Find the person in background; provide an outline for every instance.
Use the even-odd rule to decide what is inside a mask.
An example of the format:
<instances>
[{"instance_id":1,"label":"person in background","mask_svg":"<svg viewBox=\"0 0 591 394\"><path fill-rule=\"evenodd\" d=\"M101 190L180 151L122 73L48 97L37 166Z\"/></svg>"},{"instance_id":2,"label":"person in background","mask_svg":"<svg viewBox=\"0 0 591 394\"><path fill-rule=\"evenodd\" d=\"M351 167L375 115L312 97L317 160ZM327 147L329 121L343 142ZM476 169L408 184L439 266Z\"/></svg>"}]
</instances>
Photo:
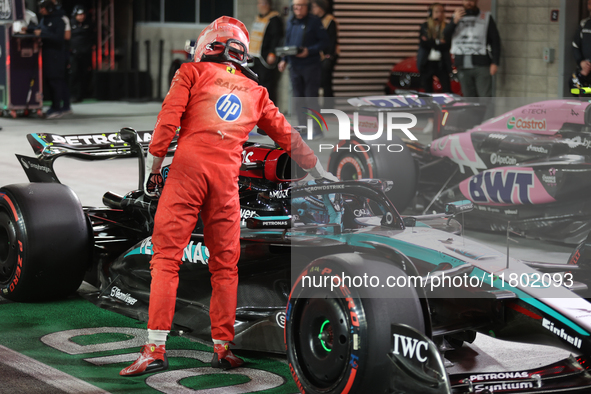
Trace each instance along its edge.
<instances>
[{"instance_id":1,"label":"person in background","mask_svg":"<svg viewBox=\"0 0 591 394\"><path fill-rule=\"evenodd\" d=\"M13 34L26 34L29 27L33 27L38 25L39 23L37 15L32 11L28 9L25 9L25 16L24 14L25 20L15 21L13 24Z\"/></svg>"},{"instance_id":2,"label":"person in background","mask_svg":"<svg viewBox=\"0 0 591 394\"><path fill-rule=\"evenodd\" d=\"M244 362L229 349L235 333L234 327L237 303L238 265L240 250L240 210L237 181L242 160L242 147L254 125L262 127L271 138L316 179L325 178L336 182L337 178L325 171L314 153L293 129L269 98L267 90L257 84L256 75L247 67L249 35L245 25L237 19L224 16L215 20L199 35L196 45L194 62L184 63L176 73L157 119L147 155L145 189L147 195L154 196L157 191L163 188L155 217L152 240L154 254L151 261L151 285L149 305L148 340L136 362L119 372L123 376L133 376L164 370L168 367L165 345L173 320L179 278L178 274L184 249L188 243L200 213L204 226L204 241L210 252L208 266L211 273L212 294L209 307L214 352L211 363L212 368L230 369L242 366ZM180 127L177 149L164 186L161 167L168 148Z\"/></svg>"},{"instance_id":3,"label":"person in background","mask_svg":"<svg viewBox=\"0 0 591 394\"><path fill-rule=\"evenodd\" d=\"M254 57L254 64L251 69L259 76L259 84L268 90L270 99L277 105L277 86L279 75L277 68L278 59L275 53L275 48L279 46L283 39L283 23L280 15L277 11L273 10L272 4L272 0L257 0L257 4L258 14L251 28L250 55Z\"/></svg>"},{"instance_id":4,"label":"person in background","mask_svg":"<svg viewBox=\"0 0 591 394\"><path fill-rule=\"evenodd\" d=\"M94 26L88 21L86 8L81 5L77 5L74 9L71 24L70 58L71 86L72 101L76 102L80 102L87 96L92 66L92 53L96 38Z\"/></svg>"},{"instance_id":5,"label":"person in background","mask_svg":"<svg viewBox=\"0 0 591 394\"><path fill-rule=\"evenodd\" d=\"M572 43L574 58L578 69L573 77L579 82L581 86L591 86L591 18L589 17L582 20ZM591 0L587 0L587 6L588 10L591 14Z\"/></svg>"},{"instance_id":6,"label":"person in background","mask_svg":"<svg viewBox=\"0 0 591 394\"><path fill-rule=\"evenodd\" d=\"M71 27L70 22L65 12L62 7L62 5L58 3L58 0L52 0L53 4L54 4L55 8L54 12L60 16L64 22L65 26L64 39L68 42L71 38Z\"/></svg>"},{"instance_id":7,"label":"person in background","mask_svg":"<svg viewBox=\"0 0 591 394\"><path fill-rule=\"evenodd\" d=\"M64 55L65 51L65 41L64 37L65 25L60 15L56 12L54 3L50 0L43 0L39 2L39 12L42 17L38 26L27 29L36 35L41 37L43 45L43 78L47 83L52 99L52 105L45 114L46 119L52 119L62 117L64 108L63 106L65 71L66 59Z\"/></svg>"},{"instance_id":8,"label":"person in background","mask_svg":"<svg viewBox=\"0 0 591 394\"><path fill-rule=\"evenodd\" d=\"M327 0L313 0L311 4L312 9L312 13L320 18L324 27L328 34L330 39L328 48L321 52L321 65L322 69L321 76L321 87L323 90L323 97L334 97L333 86L333 73L339 52L338 39L338 27L337 22L333 15L328 13L329 5Z\"/></svg>"},{"instance_id":9,"label":"person in background","mask_svg":"<svg viewBox=\"0 0 591 394\"><path fill-rule=\"evenodd\" d=\"M329 37L319 18L311 14L309 9L310 5L308 0L293 0L292 8L293 12L293 17L289 19L287 25L284 45L299 47L299 52L295 55L287 56L279 62L278 68L280 72L284 71L288 62L290 66L290 77L292 85L293 97L317 97L320 84L321 70L321 63L320 52L328 48L330 41Z\"/></svg>"},{"instance_id":10,"label":"person in background","mask_svg":"<svg viewBox=\"0 0 591 394\"><path fill-rule=\"evenodd\" d=\"M458 70L458 77L461 85L463 96L468 97L492 97L492 78L497 72L501 54L501 40L495 23L489 12L483 12L477 7L478 0L462 0L463 7L456 8L452 21L444 28L445 41L451 42L451 52L454 56L455 64Z\"/></svg>"},{"instance_id":11,"label":"person in background","mask_svg":"<svg viewBox=\"0 0 591 394\"><path fill-rule=\"evenodd\" d=\"M451 93L451 82L450 75L452 71L451 57L449 51L450 47L449 43L445 40L443 32L446 25L443 5L439 3L435 3L429 7L429 16L426 22L421 25L420 30L419 48L417 56L417 66L420 74L421 84L426 93L433 93L433 76L437 76L441 84L443 93Z\"/></svg>"},{"instance_id":12,"label":"person in background","mask_svg":"<svg viewBox=\"0 0 591 394\"><path fill-rule=\"evenodd\" d=\"M69 45L71 37L71 26L70 21L62 7L62 5L58 3L58 0L52 0L55 6L55 13L59 15L63 21L65 26L64 37L65 42L64 51L65 63L64 72L65 76L63 80L64 85L63 88L63 106L61 112L61 116L67 115L73 112L70 105L70 92L68 80L69 80L69 70L70 66L69 61Z\"/></svg>"}]
</instances>

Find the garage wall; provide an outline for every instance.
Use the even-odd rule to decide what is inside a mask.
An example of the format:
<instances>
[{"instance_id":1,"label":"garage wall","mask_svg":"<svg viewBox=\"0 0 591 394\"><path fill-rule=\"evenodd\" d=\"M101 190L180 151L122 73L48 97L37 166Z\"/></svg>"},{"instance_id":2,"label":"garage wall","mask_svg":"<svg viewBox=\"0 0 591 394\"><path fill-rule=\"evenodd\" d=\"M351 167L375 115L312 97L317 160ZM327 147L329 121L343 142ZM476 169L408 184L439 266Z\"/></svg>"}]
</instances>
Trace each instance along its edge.
<instances>
[{"instance_id":1,"label":"garage wall","mask_svg":"<svg viewBox=\"0 0 591 394\"><path fill-rule=\"evenodd\" d=\"M502 42L502 54L501 65L496 81L496 97L527 97L554 98L559 96L560 36L560 21L554 22L550 20L552 10L561 10L561 0L497 0L497 23ZM555 59L553 63L544 63L543 58L544 48L552 48L555 52ZM570 2L578 4L578 0L566 0Z\"/></svg>"},{"instance_id":2,"label":"garage wall","mask_svg":"<svg viewBox=\"0 0 591 394\"><path fill-rule=\"evenodd\" d=\"M480 0L479 5L484 10L496 5L496 19L502 39L503 51L501 65L496 81L496 96L501 97L561 97L565 78L573 71L569 44L576 28L581 0ZM334 0L334 8L341 25L340 41L343 53L335 72L335 84L338 95L381 94L390 69L394 63L405 57L416 54L418 27L425 19L426 9L432 0ZM161 24L142 23L137 25L136 36L140 44L140 70L146 70L145 40L150 40L152 49L151 70L155 98L157 93L158 47L160 38L164 40L163 79L161 83L162 95L166 94L168 87L168 70L173 58L185 56L172 51L184 49L185 40L196 37L205 25ZM256 0L235 0L235 16L250 26L256 14ZM284 112L288 112L291 92L287 71L281 76L279 106ZM275 8L284 14L284 22L289 11L290 0L274 0ZM544 63L542 57L545 46L555 50L555 59L553 63ZM462 0L445 0L449 17ZM560 22L550 22L551 10L560 9Z\"/></svg>"},{"instance_id":3,"label":"garage wall","mask_svg":"<svg viewBox=\"0 0 591 394\"><path fill-rule=\"evenodd\" d=\"M341 51L334 74L335 95L345 97L382 94L392 66L408 57L415 56L418 50L420 25L426 21L428 8L435 0L371 0L367 1L353 0L334 0L334 14L339 23L339 39ZM461 0L439 1L445 5L446 17L450 19L455 9L461 5ZM487 0L481 6L486 7Z\"/></svg>"},{"instance_id":4,"label":"garage wall","mask_svg":"<svg viewBox=\"0 0 591 394\"><path fill-rule=\"evenodd\" d=\"M168 74L171 63L176 58L184 59L187 55L183 52L186 40L195 39L206 25L204 24L142 23L136 24L136 38L139 43L139 67L142 72L147 70L147 63L145 41L150 41L151 52L150 61L150 67L153 91L153 97L157 99L157 94L159 51L160 40L163 40L163 77L161 81L160 80L162 96L166 96L169 86ZM174 53L179 50L183 53Z\"/></svg>"},{"instance_id":5,"label":"garage wall","mask_svg":"<svg viewBox=\"0 0 591 394\"><path fill-rule=\"evenodd\" d=\"M160 39L164 40L163 61L163 78L160 82L163 97L169 89L168 75L170 64L176 58L184 58L185 54L176 52L183 51L186 39L196 39L198 35L206 24L180 24L138 23L136 27L136 37L140 44L139 64L142 71L147 70L145 47L144 41L149 40L152 49L150 68L153 84L153 96L157 99L158 55L158 48ZM257 13L256 0L235 0L235 16L250 27ZM280 78L280 89L279 106L282 111L289 109L290 92L290 83L286 72ZM273 0L274 8L283 13L288 12L290 0Z\"/></svg>"}]
</instances>

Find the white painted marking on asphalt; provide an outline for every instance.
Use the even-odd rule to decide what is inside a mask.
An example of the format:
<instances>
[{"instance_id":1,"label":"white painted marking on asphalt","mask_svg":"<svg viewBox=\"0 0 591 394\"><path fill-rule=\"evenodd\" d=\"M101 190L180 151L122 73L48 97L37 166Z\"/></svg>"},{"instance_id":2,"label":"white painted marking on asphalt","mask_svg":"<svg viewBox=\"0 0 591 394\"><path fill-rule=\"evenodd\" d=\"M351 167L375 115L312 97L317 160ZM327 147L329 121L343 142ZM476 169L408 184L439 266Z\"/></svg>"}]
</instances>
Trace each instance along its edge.
<instances>
[{"instance_id":1,"label":"white painted marking on asphalt","mask_svg":"<svg viewBox=\"0 0 591 394\"><path fill-rule=\"evenodd\" d=\"M43 343L53 348L71 355L97 352L100 351L108 351L136 347L140 347L144 345L147 338L147 331L143 329L120 327L100 327L96 328L92 328L68 330L45 335L40 339ZM85 335L101 334L102 333L117 333L131 335L134 337L132 339L92 345L80 345L69 340L73 337Z\"/></svg>"},{"instance_id":2,"label":"white painted marking on asphalt","mask_svg":"<svg viewBox=\"0 0 591 394\"><path fill-rule=\"evenodd\" d=\"M34 378L47 384L62 390L67 393L78 394L108 394L108 392L56 369L24 355L0 345L0 363L18 370Z\"/></svg>"},{"instance_id":3,"label":"white painted marking on asphalt","mask_svg":"<svg viewBox=\"0 0 591 394\"><path fill-rule=\"evenodd\" d=\"M248 393L271 389L279 386L284 383L284 379L280 376L270 372L255 369L245 368L240 368L227 371L209 367L202 367L164 372L153 375L146 379L146 384L155 389L167 394L192 394L196 393L219 394L237 394ZM185 378L211 374L226 374L243 375L249 377L251 380L245 383L235 385L216 388L194 390L178 383Z\"/></svg>"}]
</instances>

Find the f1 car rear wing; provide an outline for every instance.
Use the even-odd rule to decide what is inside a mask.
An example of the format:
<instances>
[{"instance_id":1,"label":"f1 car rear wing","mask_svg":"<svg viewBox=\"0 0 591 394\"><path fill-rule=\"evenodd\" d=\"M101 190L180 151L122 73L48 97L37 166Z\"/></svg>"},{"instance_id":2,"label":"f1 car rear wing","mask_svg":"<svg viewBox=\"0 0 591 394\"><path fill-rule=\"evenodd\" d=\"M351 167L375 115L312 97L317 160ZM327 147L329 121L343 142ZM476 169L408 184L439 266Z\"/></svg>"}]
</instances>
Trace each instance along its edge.
<instances>
[{"instance_id":1,"label":"f1 car rear wing","mask_svg":"<svg viewBox=\"0 0 591 394\"><path fill-rule=\"evenodd\" d=\"M447 106L456 103L462 103L467 104L460 96L452 94L432 94L415 92L409 91L408 94L400 95L372 96L348 99L347 102L354 107L364 108L387 109L397 108L404 109L429 109L435 104L442 106Z\"/></svg>"},{"instance_id":2,"label":"f1 car rear wing","mask_svg":"<svg viewBox=\"0 0 591 394\"><path fill-rule=\"evenodd\" d=\"M136 132L138 144L132 144L121 139L121 132L128 129L124 128L117 132L94 134L63 135L48 133L38 133L28 134L27 138L37 157L32 157L16 155L27 176L31 182L49 182L60 183L53 168L54 161L59 157L64 156L87 161L104 160L116 158L132 157L138 154L139 147L144 155L147 150L154 131L144 131ZM168 150L168 154L173 154L177 146L177 138L175 136Z\"/></svg>"},{"instance_id":3,"label":"f1 car rear wing","mask_svg":"<svg viewBox=\"0 0 591 394\"><path fill-rule=\"evenodd\" d=\"M84 160L98 160L132 156L130 144L122 140L120 136L120 132L110 132L112 133L90 134L62 135L47 133L34 133L26 136L36 155L42 155L46 157L63 156L64 155ZM138 141L142 146L142 150L146 151L151 140L153 131L137 131ZM176 149L176 137L171 144L168 153L173 153Z\"/></svg>"},{"instance_id":4,"label":"f1 car rear wing","mask_svg":"<svg viewBox=\"0 0 591 394\"><path fill-rule=\"evenodd\" d=\"M406 95L390 95L353 98L346 100L350 105L369 116L378 112L389 111L396 111L416 113L433 113L434 120L433 139L439 138L445 135L466 131L481 123L484 119L487 109L486 105L476 102L470 102L460 96L452 94L436 94L422 93L409 91Z\"/></svg>"}]
</instances>

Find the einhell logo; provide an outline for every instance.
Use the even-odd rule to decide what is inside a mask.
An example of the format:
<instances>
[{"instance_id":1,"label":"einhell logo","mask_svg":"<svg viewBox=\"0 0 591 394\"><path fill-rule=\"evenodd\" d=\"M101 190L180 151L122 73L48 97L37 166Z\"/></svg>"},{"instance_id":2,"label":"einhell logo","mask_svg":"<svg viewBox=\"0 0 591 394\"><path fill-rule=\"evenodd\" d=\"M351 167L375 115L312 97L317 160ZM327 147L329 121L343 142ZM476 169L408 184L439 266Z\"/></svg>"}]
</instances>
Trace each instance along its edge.
<instances>
[{"instance_id":1,"label":"einhell logo","mask_svg":"<svg viewBox=\"0 0 591 394\"><path fill-rule=\"evenodd\" d=\"M511 130L511 129L515 128L518 130L537 131L541 131L546 130L546 119L539 120L524 118L526 119L512 117L512 118L508 120L507 125L507 129Z\"/></svg>"},{"instance_id":2,"label":"einhell logo","mask_svg":"<svg viewBox=\"0 0 591 394\"><path fill-rule=\"evenodd\" d=\"M417 139L409 130L417 125L417 118L414 114L402 112L381 112L377 113L377 130L367 130L367 126L366 122L360 126L360 118L357 112L353 113L353 119L346 113L342 111L334 109L321 109L320 112L314 110L306 107L306 113L309 117L307 121L307 140L313 140L315 123L323 131L328 131L328 126L326 121L322 114L331 114L336 116L338 123L338 139L341 141L351 140L353 138L365 142L376 142L374 143L367 143L336 146L332 144L320 144L320 151L336 149L338 151L345 150L359 152L367 152L371 150L379 151L386 151L394 153L402 151L405 148L400 144L388 144L392 139L394 132L402 132L411 140L416 141Z\"/></svg>"},{"instance_id":3,"label":"einhell logo","mask_svg":"<svg viewBox=\"0 0 591 394\"><path fill-rule=\"evenodd\" d=\"M563 328L555 327L554 323L544 318L543 318L542 322L542 326L553 333L560 338L576 347L580 349L582 345L582 341L580 338L571 336L567 334Z\"/></svg>"}]
</instances>

